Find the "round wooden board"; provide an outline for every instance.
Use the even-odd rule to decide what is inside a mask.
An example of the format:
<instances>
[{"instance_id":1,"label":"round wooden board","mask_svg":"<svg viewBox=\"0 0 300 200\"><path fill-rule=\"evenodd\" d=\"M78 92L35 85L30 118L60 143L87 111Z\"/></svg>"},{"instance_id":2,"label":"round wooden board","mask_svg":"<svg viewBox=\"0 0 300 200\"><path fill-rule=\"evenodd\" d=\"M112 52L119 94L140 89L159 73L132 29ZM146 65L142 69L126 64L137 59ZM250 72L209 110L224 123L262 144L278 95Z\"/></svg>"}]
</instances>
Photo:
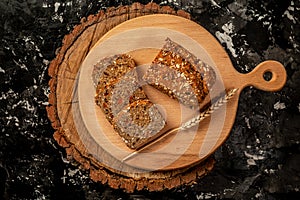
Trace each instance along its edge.
<instances>
[{"instance_id":1,"label":"round wooden board","mask_svg":"<svg viewBox=\"0 0 300 200\"><path fill-rule=\"evenodd\" d=\"M93 66L100 60L110 55L126 53L131 55L137 62L139 68L142 65L150 65L161 48L167 37L184 46L189 48L191 52L212 66L214 65L212 61L205 51L195 40L184 34L183 30L196 30L199 25L183 18L170 15L157 14L138 18L123 23L114 28L101 38L89 53L82 64L78 81L78 92L79 110L75 111L81 113L83 121L79 121L76 123L86 126L87 132L81 133L83 138L86 138L85 134L91 135L98 145L112 156L121 161L124 157L132 152L125 144L108 122L98 106L95 105L94 99L95 91L91 77L92 77ZM196 128L174 133L167 138L162 142L152 145L151 148L147 149L147 153L141 153L125 163L135 168L139 168L143 170L171 170L188 167L199 162L207 156L210 152L199 152L209 128L208 120L206 124L202 123L198 130ZM144 84L144 89L151 101L161 106L166 111L167 121L167 125L164 130L180 126L181 122L187 121L198 113L186 107L180 105L174 100L156 90ZM218 135L210 137L217 139L210 142L209 146L213 146L217 143L219 134L223 127L214 127L214 133ZM220 83L215 85L210 95L216 97L220 90L224 91L224 86ZM109 166L114 166L110 159L102 161ZM86 141L87 149L91 149L91 154L98 156ZM219 113L218 120L225 118L224 113ZM217 51L220 55L225 55L224 50L220 47L223 52ZM203 34L204 28L199 32L199 35ZM211 36L206 32L206 37ZM119 170L124 170L124 166ZM165 23L157 23L157 21ZM221 80L220 76L217 80Z\"/></svg>"},{"instance_id":2,"label":"round wooden board","mask_svg":"<svg viewBox=\"0 0 300 200\"><path fill-rule=\"evenodd\" d=\"M51 93L49 99L48 114L56 131L54 136L58 143L66 149L68 155L78 161L85 169L89 169L93 180L108 184L114 188L122 188L130 192L136 189L160 190L175 187L181 184L190 183L198 177L203 175L213 167L213 160L209 157L226 139L234 122L240 92L245 86L252 85L265 90L272 91L280 89L285 81L285 72L281 64L274 61L269 61L261 64L251 73L244 75L235 71L227 54L215 38L199 25L189 20L189 15L181 10L176 12L169 7L161 7L152 3L145 6L137 3L130 6L109 9L106 13L101 12L74 28L73 32L64 38L64 44L56 58L49 67L49 73L52 78L50 82ZM170 37L213 67L217 73L218 81L210 95L214 97L226 89L238 88L239 90L228 103L204 121L194 130L171 135L124 163L122 159L132 152L122 141L106 121L99 108L94 105L94 89L91 85L91 67L102 57L119 53L130 53L139 64L146 64L151 62L159 49L159 44L163 45L164 37ZM152 101L163 105L169 117L170 126L176 126L182 121L189 119L189 115L181 115L186 110L179 107L175 102L146 86ZM273 76L271 81L264 81L263 74L267 71L272 72ZM135 41L139 41L143 48L131 48L136 45ZM155 32L155 40L144 40ZM152 14L144 17L137 16ZM157 46L152 41L157 41ZM147 32L152 33L147 36Z\"/></svg>"}]
</instances>

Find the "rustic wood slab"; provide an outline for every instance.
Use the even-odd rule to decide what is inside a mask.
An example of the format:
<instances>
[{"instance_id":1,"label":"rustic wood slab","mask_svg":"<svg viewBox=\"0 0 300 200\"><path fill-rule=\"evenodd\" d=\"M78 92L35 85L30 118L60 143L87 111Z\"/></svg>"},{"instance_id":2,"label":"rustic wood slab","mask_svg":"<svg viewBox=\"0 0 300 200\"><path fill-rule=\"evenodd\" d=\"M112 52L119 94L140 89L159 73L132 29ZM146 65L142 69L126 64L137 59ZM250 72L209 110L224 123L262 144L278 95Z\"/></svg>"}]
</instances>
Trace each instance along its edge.
<instances>
[{"instance_id":1,"label":"rustic wood slab","mask_svg":"<svg viewBox=\"0 0 300 200\"><path fill-rule=\"evenodd\" d=\"M192 183L197 178L207 173L213 166L214 161L210 156L225 140L228 136L235 119L239 95L243 88L250 85L268 91L275 91L282 88L286 79L285 71L282 65L275 61L267 61L259 65L251 72L247 74L240 74L234 69L227 54L215 38L203 28L189 19L189 15L183 11L175 11L169 7L160 7L152 2L146 6L136 3L130 6L124 6L117 8L112 8L83 20L81 24L75 27L72 33L65 37L62 48L49 67L51 93L49 99L48 115L56 131L54 137L61 146L65 148L70 159L74 159L86 169L90 170L92 180L108 183L112 188L122 188L129 192L136 190L146 189L158 191L167 188L172 188L182 184ZM127 147L105 119L104 115L94 102L95 89L92 84L91 73L93 65L101 58L119 53L128 53L134 58L138 65L148 64L152 61L163 44L165 37L169 37L184 47L214 68L217 73L217 81L209 97L214 98L227 89L238 88L237 92L229 102L193 129L172 134L156 143L127 161L122 162L123 158L134 151ZM176 127L183 121L187 121L195 114L182 107L175 101L148 86L143 86L152 102L162 105L166 113L168 125L166 129ZM272 72L272 80L266 81L262 76L267 72Z\"/></svg>"}]
</instances>

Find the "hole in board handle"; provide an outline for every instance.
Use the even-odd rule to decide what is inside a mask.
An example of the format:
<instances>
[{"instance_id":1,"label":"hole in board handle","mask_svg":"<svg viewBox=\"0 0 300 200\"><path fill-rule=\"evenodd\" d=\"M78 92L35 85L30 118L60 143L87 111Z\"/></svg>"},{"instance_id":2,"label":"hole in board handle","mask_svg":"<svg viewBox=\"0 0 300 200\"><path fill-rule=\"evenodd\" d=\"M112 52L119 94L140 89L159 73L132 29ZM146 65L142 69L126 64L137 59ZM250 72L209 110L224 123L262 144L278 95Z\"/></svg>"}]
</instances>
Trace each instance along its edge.
<instances>
[{"instance_id":1,"label":"hole in board handle","mask_svg":"<svg viewBox=\"0 0 300 200\"><path fill-rule=\"evenodd\" d=\"M273 73L271 71L267 71L265 72L264 72L263 76L264 80L269 82L272 78L273 77Z\"/></svg>"}]
</instances>

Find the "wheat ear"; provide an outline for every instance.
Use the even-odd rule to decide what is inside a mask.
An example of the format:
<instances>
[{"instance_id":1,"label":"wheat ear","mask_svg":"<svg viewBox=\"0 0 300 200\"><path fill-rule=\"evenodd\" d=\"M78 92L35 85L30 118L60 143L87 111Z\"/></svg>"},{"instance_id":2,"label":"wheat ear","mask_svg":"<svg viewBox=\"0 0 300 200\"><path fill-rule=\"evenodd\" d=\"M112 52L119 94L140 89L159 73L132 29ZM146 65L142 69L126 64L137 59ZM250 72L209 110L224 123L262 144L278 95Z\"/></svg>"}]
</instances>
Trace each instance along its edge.
<instances>
[{"instance_id":1,"label":"wheat ear","mask_svg":"<svg viewBox=\"0 0 300 200\"><path fill-rule=\"evenodd\" d=\"M228 102L228 100L232 98L238 89L234 88L236 89L232 89L222 97L218 99L215 103L211 104L207 109L202 112L197 116L194 118L182 124L180 128L181 130L185 130L195 126L196 125L204 119L209 116L215 111L219 109L222 105Z\"/></svg>"}]
</instances>

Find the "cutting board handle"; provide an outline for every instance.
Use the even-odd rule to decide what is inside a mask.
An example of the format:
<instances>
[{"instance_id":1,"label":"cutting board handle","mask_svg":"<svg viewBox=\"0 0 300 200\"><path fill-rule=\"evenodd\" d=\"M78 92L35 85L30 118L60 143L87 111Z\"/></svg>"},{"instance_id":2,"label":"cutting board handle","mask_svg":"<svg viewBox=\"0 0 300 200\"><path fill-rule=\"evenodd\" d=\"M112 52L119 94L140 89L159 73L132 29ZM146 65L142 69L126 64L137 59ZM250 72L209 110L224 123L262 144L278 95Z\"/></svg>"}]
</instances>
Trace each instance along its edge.
<instances>
[{"instance_id":1,"label":"cutting board handle","mask_svg":"<svg viewBox=\"0 0 300 200\"><path fill-rule=\"evenodd\" d=\"M261 90L268 91L277 91L281 89L282 89L286 82L286 72L284 67L280 62L272 60L268 60L263 62L256 66L254 70L249 73L245 74L243 74L243 78L241 80L245 85L243 86L253 86ZM268 72L271 76L270 80L265 80L264 75Z\"/></svg>"}]
</instances>

